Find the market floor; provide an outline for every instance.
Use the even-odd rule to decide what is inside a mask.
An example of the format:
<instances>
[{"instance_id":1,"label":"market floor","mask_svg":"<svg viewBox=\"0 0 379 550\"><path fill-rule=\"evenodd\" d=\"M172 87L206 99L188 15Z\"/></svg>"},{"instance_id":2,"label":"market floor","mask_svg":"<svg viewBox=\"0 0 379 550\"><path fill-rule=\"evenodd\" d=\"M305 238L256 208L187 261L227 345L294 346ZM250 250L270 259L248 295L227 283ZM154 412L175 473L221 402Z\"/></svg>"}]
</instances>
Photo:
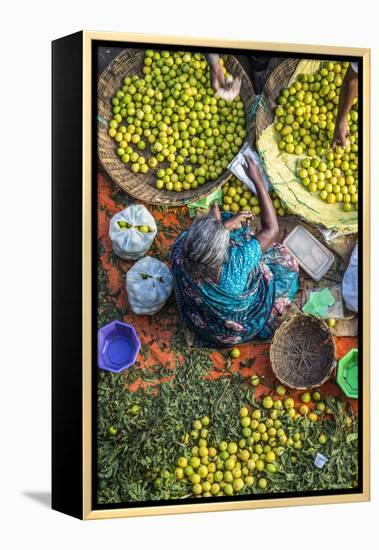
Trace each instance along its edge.
<instances>
[{"instance_id":1,"label":"market floor","mask_svg":"<svg viewBox=\"0 0 379 550\"><path fill-rule=\"evenodd\" d=\"M180 363L185 354L192 352L186 344L181 331L181 325L173 295L162 310L152 317L135 315L129 308L125 286L125 274L131 266L133 262L123 260L114 254L108 234L110 218L128 205L128 197L124 192L117 188L99 168L98 177L98 321L100 327L114 319L119 319L134 325L141 341L141 353L133 368L134 375L127 385L128 390L134 391L141 386L152 385L168 380L175 369L180 367ZM211 352L214 368L209 374L210 379L225 375L228 369L239 372L246 378L258 373L263 383L258 388L257 395L267 392L275 382L269 359L269 343L250 343L239 346L241 357L230 361L226 350ZM191 223L186 207L174 208L168 210L148 204L148 208L156 220L158 233L149 254L167 263L172 244L179 233L187 228ZM335 337L338 360L351 348L357 347L357 337ZM322 394L344 397L341 391L332 378L321 387ZM163 369L167 375L154 377L154 372ZM296 401L299 392L291 391L292 396ZM352 405L355 410L358 403L352 399Z\"/></svg>"}]
</instances>

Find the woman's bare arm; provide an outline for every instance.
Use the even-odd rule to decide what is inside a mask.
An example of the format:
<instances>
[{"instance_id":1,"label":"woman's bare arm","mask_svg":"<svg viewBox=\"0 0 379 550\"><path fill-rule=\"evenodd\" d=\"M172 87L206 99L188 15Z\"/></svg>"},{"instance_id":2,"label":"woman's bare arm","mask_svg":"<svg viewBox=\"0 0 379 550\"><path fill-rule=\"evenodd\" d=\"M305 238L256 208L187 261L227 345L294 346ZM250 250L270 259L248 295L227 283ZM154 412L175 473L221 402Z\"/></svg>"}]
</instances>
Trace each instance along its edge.
<instances>
[{"instance_id":1,"label":"woman's bare arm","mask_svg":"<svg viewBox=\"0 0 379 550\"><path fill-rule=\"evenodd\" d=\"M268 192L265 187L263 179L258 165L250 159L247 159L248 166L246 171L248 176L253 182L255 186L261 212L261 229L255 235L261 246L263 253L269 248L271 244L277 240L279 235L279 227L274 207Z\"/></svg>"}]
</instances>

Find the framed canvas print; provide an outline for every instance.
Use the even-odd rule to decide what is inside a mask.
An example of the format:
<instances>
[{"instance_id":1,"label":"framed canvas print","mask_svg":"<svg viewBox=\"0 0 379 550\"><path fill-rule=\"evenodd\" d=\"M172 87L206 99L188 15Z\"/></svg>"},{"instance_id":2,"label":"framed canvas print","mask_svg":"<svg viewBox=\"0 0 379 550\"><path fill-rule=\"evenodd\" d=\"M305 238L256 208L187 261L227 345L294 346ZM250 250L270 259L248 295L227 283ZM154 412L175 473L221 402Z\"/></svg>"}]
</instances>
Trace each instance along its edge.
<instances>
[{"instance_id":1,"label":"framed canvas print","mask_svg":"<svg viewBox=\"0 0 379 550\"><path fill-rule=\"evenodd\" d=\"M84 519L362 501L369 499L369 49L89 32L81 32L53 41L53 509Z\"/></svg>"}]
</instances>

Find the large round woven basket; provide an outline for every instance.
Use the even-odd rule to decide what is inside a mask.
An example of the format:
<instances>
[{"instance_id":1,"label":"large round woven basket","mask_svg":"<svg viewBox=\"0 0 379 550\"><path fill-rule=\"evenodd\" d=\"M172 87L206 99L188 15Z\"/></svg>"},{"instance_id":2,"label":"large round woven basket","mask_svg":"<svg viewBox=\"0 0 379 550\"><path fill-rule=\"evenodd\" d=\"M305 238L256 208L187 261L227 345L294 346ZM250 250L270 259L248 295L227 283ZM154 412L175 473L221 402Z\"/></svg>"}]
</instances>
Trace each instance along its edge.
<instances>
[{"instance_id":1,"label":"large round woven basket","mask_svg":"<svg viewBox=\"0 0 379 550\"><path fill-rule=\"evenodd\" d=\"M127 76L138 75L143 76L142 69L146 50L140 49L127 49L115 58L100 76L98 84L98 156L104 169L116 184L133 197L148 203L172 206L176 206L197 200L204 197L223 184L232 176L227 169L217 180L204 184L197 189L178 192L163 190L155 189L156 174L151 170L146 174L134 174L120 159L116 154L116 143L108 134L108 121L112 118L111 99L122 84L122 80ZM241 78L241 88L240 95L244 104L247 123L247 135L245 142L253 143L253 123L250 115L254 97L253 87L247 74L237 59L232 55L223 56L226 68L233 76Z\"/></svg>"},{"instance_id":2,"label":"large round woven basket","mask_svg":"<svg viewBox=\"0 0 379 550\"><path fill-rule=\"evenodd\" d=\"M281 324L275 334L270 347L270 357L272 368L277 378L285 385L295 389L309 389L323 384L331 375L336 365L334 340L331 332L325 321L309 315L297 314Z\"/></svg>"},{"instance_id":3,"label":"large round woven basket","mask_svg":"<svg viewBox=\"0 0 379 550\"><path fill-rule=\"evenodd\" d=\"M274 113L278 97L282 88L287 86L299 62L299 59L287 59L282 63L271 73L264 86L258 108L256 114L256 138L258 139L265 129L274 122Z\"/></svg>"}]
</instances>

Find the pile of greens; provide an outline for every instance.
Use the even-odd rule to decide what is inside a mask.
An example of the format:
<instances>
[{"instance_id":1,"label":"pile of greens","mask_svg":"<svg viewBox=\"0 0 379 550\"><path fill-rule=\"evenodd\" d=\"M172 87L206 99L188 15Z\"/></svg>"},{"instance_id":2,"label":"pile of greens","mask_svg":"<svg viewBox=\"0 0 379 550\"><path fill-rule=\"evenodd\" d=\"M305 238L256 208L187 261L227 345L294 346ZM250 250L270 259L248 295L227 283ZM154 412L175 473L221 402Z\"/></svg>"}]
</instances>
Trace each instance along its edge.
<instances>
[{"instance_id":1,"label":"pile of greens","mask_svg":"<svg viewBox=\"0 0 379 550\"><path fill-rule=\"evenodd\" d=\"M173 473L178 457L187 453L193 442L187 440L194 419L206 415L210 418L210 430L215 447L223 440L241 439L241 432L239 411L242 406L261 406L255 400L255 391L241 375L230 371L228 361L222 374L218 379L206 378L213 365L207 350L190 350L183 361L177 360L175 373L159 364L147 370L138 369L138 375L142 380L158 382L132 392L125 387L136 377L135 368L117 375L103 371L98 373L98 503L107 503L184 498L191 496L190 487L182 480L177 480ZM323 416L315 423L301 417L295 419L292 429L301 429L303 436L303 448L296 453L296 461L291 460L292 453L285 453L281 456L278 472L269 476L270 483L264 492L256 486L245 487L242 493L271 493L313 491L350 488L356 486L358 471L358 419L350 411L346 402L328 396L325 401L331 414ZM322 470L317 469L313 464L316 451L328 456L328 462ZM327 436L327 443L321 446L318 439L321 432ZM169 376L171 381L159 381Z\"/></svg>"}]
</instances>

